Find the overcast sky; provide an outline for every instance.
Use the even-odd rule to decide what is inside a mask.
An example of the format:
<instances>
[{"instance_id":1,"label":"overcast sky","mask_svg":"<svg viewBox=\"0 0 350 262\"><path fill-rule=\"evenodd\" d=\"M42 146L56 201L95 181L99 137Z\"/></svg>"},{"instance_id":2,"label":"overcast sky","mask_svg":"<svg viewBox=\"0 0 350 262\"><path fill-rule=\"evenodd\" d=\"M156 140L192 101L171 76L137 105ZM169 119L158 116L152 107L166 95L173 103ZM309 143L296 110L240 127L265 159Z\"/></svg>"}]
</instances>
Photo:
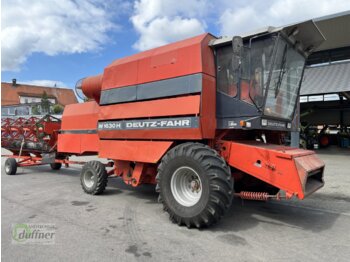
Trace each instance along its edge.
<instances>
[{"instance_id":1,"label":"overcast sky","mask_svg":"<svg viewBox=\"0 0 350 262\"><path fill-rule=\"evenodd\" d=\"M117 58L186 38L205 32L209 32L217 36L224 35L233 35L257 29L268 25L278 26L344 11L350 10L350 1L344 0L230 0L138 0L132 1L106 0L2 0L1 21L1 59L2 81L9 81L13 78L17 78L19 82L23 82L41 85L52 85L73 87L76 81L85 76L97 74L103 72L103 68Z\"/></svg>"}]
</instances>

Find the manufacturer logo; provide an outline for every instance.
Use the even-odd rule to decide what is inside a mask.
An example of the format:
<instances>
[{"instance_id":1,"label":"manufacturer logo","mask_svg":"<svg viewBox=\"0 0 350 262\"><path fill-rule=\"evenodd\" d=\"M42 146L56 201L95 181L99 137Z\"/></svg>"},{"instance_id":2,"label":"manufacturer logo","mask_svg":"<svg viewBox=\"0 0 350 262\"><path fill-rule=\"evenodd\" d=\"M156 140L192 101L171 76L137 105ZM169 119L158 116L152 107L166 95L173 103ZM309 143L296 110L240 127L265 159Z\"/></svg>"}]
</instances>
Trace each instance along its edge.
<instances>
[{"instance_id":1,"label":"manufacturer logo","mask_svg":"<svg viewBox=\"0 0 350 262\"><path fill-rule=\"evenodd\" d=\"M132 120L114 121L98 122L98 130L119 130L142 129L147 129L182 128L194 128L198 127L198 117L187 117L185 118L180 118L162 119Z\"/></svg>"},{"instance_id":2,"label":"manufacturer logo","mask_svg":"<svg viewBox=\"0 0 350 262\"><path fill-rule=\"evenodd\" d=\"M271 127L285 128L286 127L286 123L272 120L268 120L267 125Z\"/></svg>"}]
</instances>

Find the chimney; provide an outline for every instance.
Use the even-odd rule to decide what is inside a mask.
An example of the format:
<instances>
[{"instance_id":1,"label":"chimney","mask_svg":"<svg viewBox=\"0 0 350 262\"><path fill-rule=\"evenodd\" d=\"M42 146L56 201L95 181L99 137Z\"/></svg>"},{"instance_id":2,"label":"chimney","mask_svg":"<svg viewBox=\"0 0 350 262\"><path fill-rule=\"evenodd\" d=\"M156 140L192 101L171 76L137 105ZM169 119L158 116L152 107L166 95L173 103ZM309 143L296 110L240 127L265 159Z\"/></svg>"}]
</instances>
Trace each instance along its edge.
<instances>
[{"instance_id":1,"label":"chimney","mask_svg":"<svg viewBox=\"0 0 350 262\"><path fill-rule=\"evenodd\" d=\"M15 87L17 85L17 81L15 77L13 80L12 78L12 85Z\"/></svg>"}]
</instances>

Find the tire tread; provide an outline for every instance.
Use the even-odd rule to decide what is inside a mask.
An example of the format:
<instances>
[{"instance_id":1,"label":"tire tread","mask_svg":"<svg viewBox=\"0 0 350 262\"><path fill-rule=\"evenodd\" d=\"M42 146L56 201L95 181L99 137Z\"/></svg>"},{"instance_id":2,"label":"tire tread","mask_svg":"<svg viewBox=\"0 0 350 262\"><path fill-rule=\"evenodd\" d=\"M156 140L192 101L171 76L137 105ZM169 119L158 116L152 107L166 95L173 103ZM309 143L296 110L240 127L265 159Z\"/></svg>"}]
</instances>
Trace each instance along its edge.
<instances>
[{"instance_id":1,"label":"tire tread","mask_svg":"<svg viewBox=\"0 0 350 262\"><path fill-rule=\"evenodd\" d=\"M5 168L6 166L6 165L10 165L10 171L8 174L6 171L6 167L5 169L5 173L8 175L15 175L17 171L17 165L18 167L16 159L12 158L7 158L5 162Z\"/></svg>"},{"instance_id":2,"label":"tire tread","mask_svg":"<svg viewBox=\"0 0 350 262\"><path fill-rule=\"evenodd\" d=\"M230 170L225 161L215 150L204 144L188 142L179 145L170 150L163 158L158 167L158 172L156 178L157 185L156 190L160 193L158 201L163 204L163 209L169 213L169 217L171 221L181 226L185 225L189 228L194 227L198 228L207 227L219 221L231 205L232 199L233 184ZM191 157L199 163L206 171L209 176L210 190L211 194L206 208L198 215L192 218L184 218L174 213L171 208L168 207L162 196L162 190L160 184L162 177L162 173L170 161L179 156L184 156Z\"/></svg>"},{"instance_id":3,"label":"tire tread","mask_svg":"<svg viewBox=\"0 0 350 262\"><path fill-rule=\"evenodd\" d=\"M96 195L101 194L105 189L107 185L108 180L108 176L105 167L101 162L93 160L86 163L83 167L81 175L81 185L84 191L89 194ZM97 182L96 186L93 191L89 191L84 187L83 182L83 175L86 170L87 172L87 169L91 169L96 173L97 177Z\"/></svg>"}]
</instances>

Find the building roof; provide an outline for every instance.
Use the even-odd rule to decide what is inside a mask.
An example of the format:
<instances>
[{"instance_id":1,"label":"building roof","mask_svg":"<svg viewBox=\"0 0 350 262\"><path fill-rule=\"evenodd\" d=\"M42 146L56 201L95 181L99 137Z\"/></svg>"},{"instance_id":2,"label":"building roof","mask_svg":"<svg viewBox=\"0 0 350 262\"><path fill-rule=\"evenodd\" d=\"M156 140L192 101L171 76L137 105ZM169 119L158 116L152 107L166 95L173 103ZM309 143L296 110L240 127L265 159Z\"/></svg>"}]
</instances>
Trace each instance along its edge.
<instances>
[{"instance_id":1,"label":"building roof","mask_svg":"<svg viewBox=\"0 0 350 262\"><path fill-rule=\"evenodd\" d=\"M300 95L307 95L326 94L335 93L350 92L350 62L342 62L338 63L326 65L311 67L306 68L304 75L304 79L301 88Z\"/></svg>"},{"instance_id":2,"label":"building roof","mask_svg":"<svg viewBox=\"0 0 350 262\"><path fill-rule=\"evenodd\" d=\"M58 88L29 85L17 83L14 87L12 83L1 82L1 106L8 105L13 105L20 104L20 96L41 97L44 91L46 92L49 98L57 98L57 103L64 106L70 104L76 103L78 102L74 92L72 89L64 88Z\"/></svg>"}]
</instances>

